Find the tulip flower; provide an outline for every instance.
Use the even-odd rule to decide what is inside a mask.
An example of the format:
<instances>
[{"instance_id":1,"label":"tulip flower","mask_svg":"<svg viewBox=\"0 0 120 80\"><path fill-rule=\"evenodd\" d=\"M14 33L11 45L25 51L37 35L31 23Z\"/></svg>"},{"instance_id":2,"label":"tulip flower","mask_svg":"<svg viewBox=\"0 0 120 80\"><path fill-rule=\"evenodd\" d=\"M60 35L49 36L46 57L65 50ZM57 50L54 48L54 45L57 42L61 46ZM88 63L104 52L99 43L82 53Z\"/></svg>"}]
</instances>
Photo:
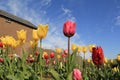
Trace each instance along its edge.
<instances>
[{"instance_id":1,"label":"tulip flower","mask_svg":"<svg viewBox=\"0 0 120 80\"><path fill-rule=\"evenodd\" d=\"M92 48L95 47L95 44L92 44L88 46L89 48L89 50L92 54Z\"/></svg>"},{"instance_id":2,"label":"tulip flower","mask_svg":"<svg viewBox=\"0 0 120 80\"><path fill-rule=\"evenodd\" d=\"M54 66L56 63L55 59L53 62Z\"/></svg>"},{"instance_id":3,"label":"tulip flower","mask_svg":"<svg viewBox=\"0 0 120 80\"><path fill-rule=\"evenodd\" d=\"M60 54L62 52L61 48L56 48L56 53Z\"/></svg>"},{"instance_id":4,"label":"tulip flower","mask_svg":"<svg viewBox=\"0 0 120 80\"><path fill-rule=\"evenodd\" d=\"M82 46L82 52L85 54L87 51L87 47L86 46Z\"/></svg>"},{"instance_id":5,"label":"tulip flower","mask_svg":"<svg viewBox=\"0 0 120 80\"><path fill-rule=\"evenodd\" d=\"M57 55L57 56L58 61L61 57L60 55Z\"/></svg>"},{"instance_id":6,"label":"tulip flower","mask_svg":"<svg viewBox=\"0 0 120 80\"><path fill-rule=\"evenodd\" d=\"M63 28L63 32L65 36L70 37L71 37L75 34L76 30L76 23L71 21L66 21L64 24Z\"/></svg>"},{"instance_id":7,"label":"tulip flower","mask_svg":"<svg viewBox=\"0 0 120 80\"><path fill-rule=\"evenodd\" d=\"M44 58L47 60L49 58L48 54L44 54Z\"/></svg>"},{"instance_id":8,"label":"tulip flower","mask_svg":"<svg viewBox=\"0 0 120 80\"><path fill-rule=\"evenodd\" d=\"M3 48L3 44L4 43L0 42L0 48Z\"/></svg>"},{"instance_id":9,"label":"tulip flower","mask_svg":"<svg viewBox=\"0 0 120 80\"><path fill-rule=\"evenodd\" d=\"M26 59L27 63L31 63L34 62L34 58L32 57L30 57Z\"/></svg>"},{"instance_id":10,"label":"tulip flower","mask_svg":"<svg viewBox=\"0 0 120 80\"><path fill-rule=\"evenodd\" d=\"M78 52L79 54L81 50L81 46L78 46Z\"/></svg>"},{"instance_id":11,"label":"tulip flower","mask_svg":"<svg viewBox=\"0 0 120 80\"><path fill-rule=\"evenodd\" d=\"M20 40L21 43L24 43L26 39L26 31L24 30L19 30L21 31L17 31L17 35L19 40Z\"/></svg>"},{"instance_id":12,"label":"tulip flower","mask_svg":"<svg viewBox=\"0 0 120 80\"><path fill-rule=\"evenodd\" d=\"M46 37L48 30L48 25L44 25L40 24L39 26L38 24L37 34L39 38L40 39L44 39Z\"/></svg>"},{"instance_id":13,"label":"tulip flower","mask_svg":"<svg viewBox=\"0 0 120 80\"><path fill-rule=\"evenodd\" d=\"M65 56L64 52L61 56L62 56L63 59Z\"/></svg>"},{"instance_id":14,"label":"tulip flower","mask_svg":"<svg viewBox=\"0 0 120 80\"><path fill-rule=\"evenodd\" d=\"M37 34L37 30L33 30L32 35L33 39L36 41L40 40L39 39L38 35Z\"/></svg>"},{"instance_id":15,"label":"tulip flower","mask_svg":"<svg viewBox=\"0 0 120 80\"><path fill-rule=\"evenodd\" d=\"M64 49L64 54L67 55L68 53L68 49L66 49L65 51Z\"/></svg>"},{"instance_id":16,"label":"tulip flower","mask_svg":"<svg viewBox=\"0 0 120 80\"><path fill-rule=\"evenodd\" d=\"M117 59L119 62L120 60L120 54L118 54Z\"/></svg>"},{"instance_id":17,"label":"tulip flower","mask_svg":"<svg viewBox=\"0 0 120 80\"><path fill-rule=\"evenodd\" d=\"M48 53L47 52L43 52L42 58L44 58L44 55Z\"/></svg>"},{"instance_id":18,"label":"tulip flower","mask_svg":"<svg viewBox=\"0 0 120 80\"><path fill-rule=\"evenodd\" d=\"M35 55L38 56L39 54L39 52L37 51L35 51Z\"/></svg>"},{"instance_id":19,"label":"tulip flower","mask_svg":"<svg viewBox=\"0 0 120 80\"><path fill-rule=\"evenodd\" d=\"M73 80L81 80L82 78L82 74L79 69L74 69L73 72Z\"/></svg>"},{"instance_id":20,"label":"tulip flower","mask_svg":"<svg viewBox=\"0 0 120 80\"><path fill-rule=\"evenodd\" d=\"M50 54L50 58L54 58L54 53L52 51Z\"/></svg>"},{"instance_id":21,"label":"tulip flower","mask_svg":"<svg viewBox=\"0 0 120 80\"><path fill-rule=\"evenodd\" d=\"M4 59L2 58L0 58L0 63L4 62Z\"/></svg>"},{"instance_id":22,"label":"tulip flower","mask_svg":"<svg viewBox=\"0 0 120 80\"><path fill-rule=\"evenodd\" d=\"M77 47L77 45L76 44L72 44L72 51L74 51Z\"/></svg>"},{"instance_id":23,"label":"tulip flower","mask_svg":"<svg viewBox=\"0 0 120 80\"><path fill-rule=\"evenodd\" d=\"M118 72L119 71L118 67L115 67L112 69L114 72Z\"/></svg>"},{"instance_id":24,"label":"tulip flower","mask_svg":"<svg viewBox=\"0 0 120 80\"><path fill-rule=\"evenodd\" d=\"M104 61L106 63L108 63L108 60L105 56Z\"/></svg>"},{"instance_id":25,"label":"tulip flower","mask_svg":"<svg viewBox=\"0 0 120 80\"><path fill-rule=\"evenodd\" d=\"M100 47L94 47L92 53L92 58L93 62L95 65L99 65L103 64L104 60L104 53L102 48Z\"/></svg>"},{"instance_id":26,"label":"tulip flower","mask_svg":"<svg viewBox=\"0 0 120 80\"><path fill-rule=\"evenodd\" d=\"M38 41L30 41L30 44L32 48L34 48L38 46Z\"/></svg>"},{"instance_id":27,"label":"tulip flower","mask_svg":"<svg viewBox=\"0 0 120 80\"><path fill-rule=\"evenodd\" d=\"M89 64L91 60L88 58L87 61Z\"/></svg>"}]
</instances>

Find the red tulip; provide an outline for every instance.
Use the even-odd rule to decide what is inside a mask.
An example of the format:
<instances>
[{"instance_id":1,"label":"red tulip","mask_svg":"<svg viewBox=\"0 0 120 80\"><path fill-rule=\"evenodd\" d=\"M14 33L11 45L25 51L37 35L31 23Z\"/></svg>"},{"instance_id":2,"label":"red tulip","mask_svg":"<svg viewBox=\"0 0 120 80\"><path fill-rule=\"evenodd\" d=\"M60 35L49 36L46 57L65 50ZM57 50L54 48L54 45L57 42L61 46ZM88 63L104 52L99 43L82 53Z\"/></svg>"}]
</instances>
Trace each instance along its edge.
<instances>
[{"instance_id":1,"label":"red tulip","mask_svg":"<svg viewBox=\"0 0 120 80\"><path fill-rule=\"evenodd\" d=\"M48 54L45 54L44 57L46 59L50 58L49 57Z\"/></svg>"},{"instance_id":2,"label":"red tulip","mask_svg":"<svg viewBox=\"0 0 120 80\"><path fill-rule=\"evenodd\" d=\"M3 58L0 58L0 63L5 61L4 60Z\"/></svg>"},{"instance_id":3,"label":"red tulip","mask_svg":"<svg viewBox=\"0 0 120 80\"><path fill-rule=\"evenodd\" d=\"M64 52L62 55L62 58L66 57L65 56Z\"/></svg>"},{"instance_id":4,"label":"red tulip","mask_svg":"<svg viewBox=\"0 0 120 80\"><path fill-rule=\"evenodd\" d=\"M95 65L99 65L103 64L104 60L104 55L103 51L101 47L93 47L92 52L92 58L93 62Z\"/></svg>"},{"instance_id":5,"label":"red tulip","mask_svg":"<svg viewBox=\"0 0 120 80\"><path fill-rule=\"evenodd\" d=\"M71 21L66 21L64 24L63 28L63 32L65 36L70 37L71 37L75 34L76 30L76 23Z\"/></svg>"},{"instance_id":6,"label":"red tulip","mask_svg":"<svg viewBox=\"0 0 120 80\"><path fill-rule=\"evenodd\" d=\"M54 58L54 53L52 51L50 54L51 59L52 58Z\"/></svg>"},{"instance_id":7,"label":"red tulip","mask_svg":"<svg viewBox=\"0 0 120 80\"><path fill-rule=\"evenodd\" d=\"M2 49L3 45L3 44L4 43L0 42L0 46Z\"/></svg>"},{"instance_id":8,"label":"red tulip","mask_svg":"<svg viewBox=\"0 0 120 80\"><path fill-rule=\"evenodd\" d=\"M36 50L35 55L38 56L39 52L37 51Z\"/></svg>"},{"instance_id":9,"label":"red tulip","mask_svg":"<svg viewBox=\"0 0 120 80\"><path fill-rule=\"evenodd\" d=\"M65 51L64 49L64 54L67 55L68 53L68 49L66 49Z\"/></svg>"}]
</instances>

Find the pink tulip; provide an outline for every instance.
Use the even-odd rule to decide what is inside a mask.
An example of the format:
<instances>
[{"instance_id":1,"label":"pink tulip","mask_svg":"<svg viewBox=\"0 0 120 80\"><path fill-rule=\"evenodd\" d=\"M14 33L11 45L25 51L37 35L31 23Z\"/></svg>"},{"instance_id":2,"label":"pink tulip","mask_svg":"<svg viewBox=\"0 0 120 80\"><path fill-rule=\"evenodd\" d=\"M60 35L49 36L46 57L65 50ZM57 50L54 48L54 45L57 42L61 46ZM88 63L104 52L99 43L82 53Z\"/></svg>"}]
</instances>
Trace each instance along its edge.
<instances>
[{"instance_id":1,"label":"pink tulip","mask_svg":"<svg viewBox=\"0 0 120 80\"><path fill-rule=\"evenodd\" d=\"M65 36L70 37L71 37L75 34L76 30L76 23L68 20L68 21L65 22L63 28L63 32Z\"/></svg>"},{"instance_id":2,"label":"pink tulip","mask_svg":"<svg viewBox=\"0 0 120 80\"><path fill-rule=\"evenodd\" d=\"M53 62L54 66L56 63L55 59Z\"/></svg>"},{"instance_id":3,"label":"pink tulip","mask_svg":"<svg viewBox=\"0 0 120 80\"><path fill-rule=\"evenodd\" d=\"M79 69L74 69L73 72L73 80L81 80L82 76L82 74Z\"/></svg>"}]
</instances>

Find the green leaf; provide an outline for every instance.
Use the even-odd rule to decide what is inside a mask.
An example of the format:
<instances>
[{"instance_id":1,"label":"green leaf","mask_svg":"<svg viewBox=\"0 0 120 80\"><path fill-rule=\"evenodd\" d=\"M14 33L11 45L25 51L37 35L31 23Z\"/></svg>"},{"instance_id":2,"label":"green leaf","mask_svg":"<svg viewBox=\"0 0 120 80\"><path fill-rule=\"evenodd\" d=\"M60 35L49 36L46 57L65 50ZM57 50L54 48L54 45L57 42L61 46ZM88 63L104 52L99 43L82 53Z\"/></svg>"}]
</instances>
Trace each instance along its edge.
<instances>
[{"instance_id":1,"label":"green leaf","mask_svg":"<svg viewBox=\"0 0 120 80\"><path fill-rule=\"evenodd\" d=\"M61 80L60 77L59 73L52 69L48 72L53 76L53 78L56 80Z\"/></svg>"},{"instance_id":2,"label":"green leaf","mask_svg":"<svg viewBox=\"0 0 120 80\"><path fill-rule=\"evenodd\" d=\"M72 72L68 74L67 79L68 80L73 80L72 77Z\"/></svg>"}]
</instances>

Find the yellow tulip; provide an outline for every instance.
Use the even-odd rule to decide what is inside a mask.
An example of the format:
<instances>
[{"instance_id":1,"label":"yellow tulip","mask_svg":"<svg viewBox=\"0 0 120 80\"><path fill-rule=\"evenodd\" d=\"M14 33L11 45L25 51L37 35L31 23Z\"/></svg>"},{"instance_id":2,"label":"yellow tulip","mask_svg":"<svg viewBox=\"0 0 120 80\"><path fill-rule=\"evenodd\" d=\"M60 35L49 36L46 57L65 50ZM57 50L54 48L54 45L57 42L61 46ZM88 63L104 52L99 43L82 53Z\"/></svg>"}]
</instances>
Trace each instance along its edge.
<instances>
[{"instance_id":1,"label":"yellow tulip","mask_svg":"<svg viewBox=\"0 0 120 80\"><path fill-rule=\"evenodd\" d=\"M33 39L36 41L38 41L39 38L37 34L37 30L33 30L32 35Z\"/></svg>"},{"instance_id":2,"label":"yellow tulip","mask_svg":"<svg viewBox=\"0 0 120 80\"><path fill-rule=\"evenodd\" d=\"M32 58L33 56L34 55L30 54L29 57Z\"/></svg>"},{"instance_id":3,"label":"yellow tulip","mask_svg":"<svg viewBox=\"0 0 120 80\"><path fill-rule=\"evenodd\" d=\"M89 64L91 60L90 59L89 57L87 60L87 61Z\"/></svg>"},{"instance_id":4,"label":"yellow tulip","mask_svg":"<svg viewBox=\"0 0 120 80\"><path fill-rule=\"evenodd\" d=\"M110 61L112 64L114 62L112 58Z\"/></svg>"},{"instance_id":5,"label":"yellow tulip","mask_svg":"<svg viewBox=\"0 0 120 80\"><path fill-rule=\"evenodd\" d=\"M32 48L33 48L37 47L38 43L38 41L30 41L30 44Z\"/></svg>"},{"instance_id":6,"label":"yellow tulip","mask_svg":"<svg viewBox=\"0 0 120 80\"><path fill-rule=\"evenodd\" d=\"M95 47L95 44L92 44L88 46L89 48L89 50L92 54L92 48Z\"/></svg>"},{"instance_id":7,"label":"yellow tulip","mask_svg":"<svg viewBox=\"0 0 120 80\"><path fill-rule=\"evenodd\" d=\"M61 48L56 48L56 53L60 54L62 52Z\"/></svg>"},{"instance_id":8,"label":"yellow tulip","mask_svg":"<svg viewBox=\"0 0 120 80\"><path fill-rule=\"evenodd\" d=\"M77 45L76 44L72 44L72 51L74 51L77 47Z\"/></svg>"},{"instance_id":9,"label":"yellow tulip","mask_svg":"<svg viewBox=\"0 0 120 80\"><path fill-rule=\"evenodd\" d=\"M112 69L114 72L118 72L119 71L118 67L115 67Z\"/></svg>"},{"instance_id":10,"label":"yellow tulip","mask_svg":"<svg viewBox=\"0 0 120 80\"><path fill-rule=\"evenodd\" d=\"M104 62L107 63L108 63L108 59L106 58L104 58Z\"/></svg>"},{"instance_id":11,"label":"yellow tulip","mask_svg":"<svg viewBox=\"0 0 120 80\"><path fill-rule=\"evenodd\" d=\"M117 56L117 60L120 61L120 54Z\"/></svg>"},{"instance_id":12,"label":"yellow tulip","mask_svg":"<svg viewBox=\"0 0 120 80\"><path fill-rule=\"evenodd\" d=\"M85 53L87 52L87 47L86 46L82 46L82 52Z\"/></svg>"},{"instance_id":13,"label":"yellow tulip","mask_svg":"<svg viewBox=\"0 0 120 80\"><path fill-rule=\"evenodd\" d=\"M79 54L81 50L81 46L78 46L78 52Z\"/></svg>"},{"instance_id":14,"label":"yellow tulip","mask_svg":"<svg viewBox=\"0 0 120 80\"><path fill-rule=\"evenodd\" d=\"M26 31L24 30L19 30L21 31L17 31L17 35L19 40L20 40L21 43L24 43L26 39Z\"/></svg>"},{"instance_id":15,"label":"yellow tulip","mask_svg":"<svg viewBox=\"0 0 120 80\"><path fill-rule=\"evenodd\" d=\"M40 24L39 26L38 24L37 34L40 39L44 39L46 37L48 30L48 25L44 25Z\"/></svg>"},{"instance_id":16,"label":"yellow tulip","mask_svg":"<svg viewBox=\"0 0 120 80\"><path fill-rule=\"evenodd\" d=\"M14 40L16 39L11 36L4 36L6 37L1 37L0 39L3 43L5 47L8 46L14 48L15 48L19 45L18 41Z\"/></svg>"},{"instance_id":17,"label":"yellow tulip","mask_svg":"<svg viewBox=\"0 0 120 80\"><path fill-rule=\"evenodd\" d=\"M57 55L57 56L58 61L61 57L60 55Z\"/></svg>"}]
</instances>

